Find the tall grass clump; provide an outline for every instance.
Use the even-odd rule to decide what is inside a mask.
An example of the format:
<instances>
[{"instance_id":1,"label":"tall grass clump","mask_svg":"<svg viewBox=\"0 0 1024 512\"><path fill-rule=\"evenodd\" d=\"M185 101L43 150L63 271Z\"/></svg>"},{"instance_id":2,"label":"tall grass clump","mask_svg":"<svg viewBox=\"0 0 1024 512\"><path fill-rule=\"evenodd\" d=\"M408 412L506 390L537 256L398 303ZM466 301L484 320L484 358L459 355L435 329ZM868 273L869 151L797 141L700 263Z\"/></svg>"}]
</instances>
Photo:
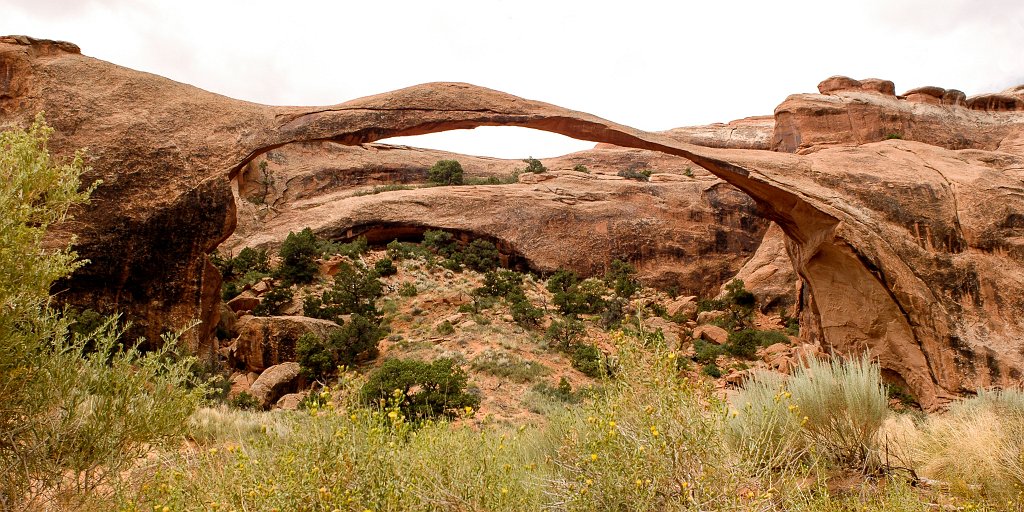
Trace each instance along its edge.
<instances>
[{"instance_id":1,"label":"tall grass clump","mask_svg":"<svg viewBox=\"0 0 1024 512\"><path fill-rule=\"evenodd\" d=\"M823 361L811 358L788 379L775 375L761 374L747 381L734 402L735 408L728 421L729 437L732 445L756 463L766 467L776 467L792 460L866 470L877 461L878 433L888 414L887 396L881 380L879 367L865 358Z\"/></svg>"},{"instance_id":2,"label":"tall grass clump","mask_svg":"<svg viewBox=\"0 0 1024 512\"><path fill-rule=\"evenodd\" d=\"M980 494L990 498L1019 500L1024 492L1024 392L1017 390L980 391L977 396L953 404L947 413L930 416L923 425L914 446L920 473L925 476L949 483L955 491L965 494Z\"/></svg>"},{"instance_id":3,"label":"tall grass clump","mask_svg":"<svg viewBox=\"0 0 1024 512\"><path fill-rule=\"evenodd\" d=\"M86 203L94 187L83 187L79 177L85 170L81 154L65 164L52 163L46 146L51 132L40 115L29 130L0 133L0 347L0 476L0 510L78 509L96 494L108 490L121 473L151 449L179 438L187 419L202 397L203 389L192 385L190 358L178 358L174 352L177 336L165 336L161 349L146 354L120 340L123 330L112 317L87 333L70 334L71 316L56 308L50 297L50 286L84 264L70 247L44 251L43 240L49 227L69 219L69 208Z\"/></svg>"}]
</instances>

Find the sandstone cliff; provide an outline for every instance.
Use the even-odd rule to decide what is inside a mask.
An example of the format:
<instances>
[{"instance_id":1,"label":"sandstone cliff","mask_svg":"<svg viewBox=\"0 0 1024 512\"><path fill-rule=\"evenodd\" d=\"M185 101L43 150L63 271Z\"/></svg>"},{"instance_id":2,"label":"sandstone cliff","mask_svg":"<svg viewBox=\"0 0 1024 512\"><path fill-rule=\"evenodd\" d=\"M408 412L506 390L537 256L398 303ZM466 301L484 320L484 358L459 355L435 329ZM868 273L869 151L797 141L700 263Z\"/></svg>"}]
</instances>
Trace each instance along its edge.
<instances>
[{"instance_id":1,"label":"sandstone cliff","mask_svg":"<svg viewBox=\"0 0 1024 512\"><path fill-rule=\"evenodd\" d=\"M465 84L439 83L422 85L326 107L271 107L236 101L181 84L82 56L73 45L6 36L0 43L0 125L23 125L43 109L61 134L53 140L54 153L67 155L76 148L92 147L92 177L105 179L93 203L53 236L58 241L77 233L80 253L94 262L70 281L68 298L124 307L153 334L188 317L214 317L215 276L205 258L235 227L229 178L265 151L291 142L327 140L353 145L389 137L489 125L525 126L588 140L657 151L686 158L750 195L789 238L789 250L804 287L804 334L838 353L869 349L892 376L905 380L927 408L936 406L952 394L985 386L1016 384L1024 363L1022 352L1024 293L1024 155L1020 154L1022 90L946 104L916 103L880 92L860 91L822 96L829 108L797 115L784 133L778 114L774 139L804 150L812 133L837 132L822 148L802 154L695 146L665 134L643 132L590 115ZM963 139L929 138L909 129L890 141L881 129L851 137L852 124L799 122L800 115L813 119L855 111L867 100L879 122L909 111L929 118L937 131L962 131ZM198 350L209 331L209 327L193 341Z\"/></svg>"}]
</instances>

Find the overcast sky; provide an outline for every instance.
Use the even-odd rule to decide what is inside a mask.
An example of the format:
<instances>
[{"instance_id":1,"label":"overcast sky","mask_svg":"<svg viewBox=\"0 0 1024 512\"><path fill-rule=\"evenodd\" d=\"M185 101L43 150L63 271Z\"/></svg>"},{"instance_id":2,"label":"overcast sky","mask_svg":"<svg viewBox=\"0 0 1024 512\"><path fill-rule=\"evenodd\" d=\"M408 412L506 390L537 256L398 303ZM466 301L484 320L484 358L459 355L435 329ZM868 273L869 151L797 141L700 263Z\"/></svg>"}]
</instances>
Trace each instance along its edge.
<instances>
[{"instance_id":1,"label":"overcast sky","mask_svg":"<svg viewBox=\"0 0 1024 512\"><path fill-rule=\"evenodd\" d=\"M1024 0L863 0L855 2L805 1L561 1L557 0L229 1L203 0L3 0L0 33L73 41L87 55L157 74L235 98L277 105L325 105L429 81L464 81L564 106L650 131L769 114L790 93L815 92L817 83L830 75L893 79L898 93L923 84L960 89L970 95L1024 83ZM515 128L479 128L403 139L401 143L497 157L553 156L593 146L556 135Z\"/></svg>"}]
</instances>

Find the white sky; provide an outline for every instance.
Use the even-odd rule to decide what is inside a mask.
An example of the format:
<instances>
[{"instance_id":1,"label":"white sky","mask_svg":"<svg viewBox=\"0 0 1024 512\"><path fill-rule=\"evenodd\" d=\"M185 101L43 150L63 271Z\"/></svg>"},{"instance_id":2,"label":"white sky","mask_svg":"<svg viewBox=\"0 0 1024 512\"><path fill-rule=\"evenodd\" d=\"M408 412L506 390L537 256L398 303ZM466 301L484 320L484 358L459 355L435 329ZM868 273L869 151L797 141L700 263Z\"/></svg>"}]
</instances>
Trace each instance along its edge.
<instances>
[{"instance_id":1,"label":"white sky","mask_svg":"<svg viewBox=\"0 0 1024 512\"><path fill-rule=\"evenodd\" d=\"M650 131L771 113L789 93L815 92L818 81L835 74L893 79L898 93L925 84L960 89L971 95L1024 83L1024 0L714 1L431 0L346 1L88 0L3 0L0 10L0 33L73 41L87 55L161 75L238 99L278 105L322 105L430 81L464 81L586 112ZM515 128L478 128L390 141L496 157L555 156L593 146L556 135Z\"/></svg>"}]
</instances>

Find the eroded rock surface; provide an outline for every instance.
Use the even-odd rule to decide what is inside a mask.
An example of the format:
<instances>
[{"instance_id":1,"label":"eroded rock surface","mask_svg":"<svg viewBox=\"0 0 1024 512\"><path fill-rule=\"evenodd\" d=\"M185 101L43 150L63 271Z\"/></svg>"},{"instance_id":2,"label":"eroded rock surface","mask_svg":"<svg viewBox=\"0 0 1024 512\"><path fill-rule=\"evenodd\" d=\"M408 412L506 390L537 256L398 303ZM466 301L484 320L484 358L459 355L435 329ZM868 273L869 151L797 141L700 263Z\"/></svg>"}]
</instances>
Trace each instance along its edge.
<instances>
[{"instance_id":1,"label":"eroded rock surface","mask_svg":"<svg viewBox=\"0 0 1024 512\"><path fill-rule=\"evenodd\" d=\"M721 284L735 274L758 246L767 226L750 197L713 176L689 160L652 151L609 146L542 161L549 171L540 175L524 174L519 184L435 187L373 193L373 186L424 183L428 167L442 159L457 159L465 169L467 179L506 178L525 165L521 161L476 157L431 150L375 144L356 146L321 143L284 146L269 152L239 175L239 227L220 250L236 254L244 245L275 249L290 232L310 227L321 236L344 240L363 235L376 244L399 238L413 238L426 229L442 229L493 240L507 254L531 269L546 272L567 268L586 276L603 275L614 258L633 262L645 283L687 294L713 295ZM649 183L621 178L618 171L646 169L654 171ZM586 166L587 173L572 170L578 165ZM531 184L529 178L545 178Z\"/></svg>"},{"instance_id":2,"label":"eroded rock surface","mask_svg":"<svg viewBox=\"0 0 1024 512\"><path fill-rule=\"evenodd\" d=\"M0 126L26 126L38 111L45 110L59 134L51 141L54 154L67 156L80 147L90 147L93 170L85 178L104 178L93 203L52 235L55 243L79 234L79 252L94 262L67 282L69 300L124 308L152 335L197 316L205 325L191 340L200 353L216 321L216 278L205 258L234 228L234 208L228 180L249 161L268 150L292 142L326 140L354 145L390 137L490 125L525 126L598 142L657 151L686 158L752 196L789 237L788 248L806 291L802 299L803 335L840 354L869 349L889 374L905 381L925 407L936 407L952 394L985 386L1017 384L1021 376L1024 294L1024 155L1020 89L949 105L910 102L873 91L845 91L789 98L776 112L774 147L808 154L698 147L666 134L644 132L575 111L466 84L429 83L327 107L270 107L228 99L193 87L82 56L73 45L5 37L0 45ZM901 139L885 140L895 127Z\"/></svg>"}]
</instances>

